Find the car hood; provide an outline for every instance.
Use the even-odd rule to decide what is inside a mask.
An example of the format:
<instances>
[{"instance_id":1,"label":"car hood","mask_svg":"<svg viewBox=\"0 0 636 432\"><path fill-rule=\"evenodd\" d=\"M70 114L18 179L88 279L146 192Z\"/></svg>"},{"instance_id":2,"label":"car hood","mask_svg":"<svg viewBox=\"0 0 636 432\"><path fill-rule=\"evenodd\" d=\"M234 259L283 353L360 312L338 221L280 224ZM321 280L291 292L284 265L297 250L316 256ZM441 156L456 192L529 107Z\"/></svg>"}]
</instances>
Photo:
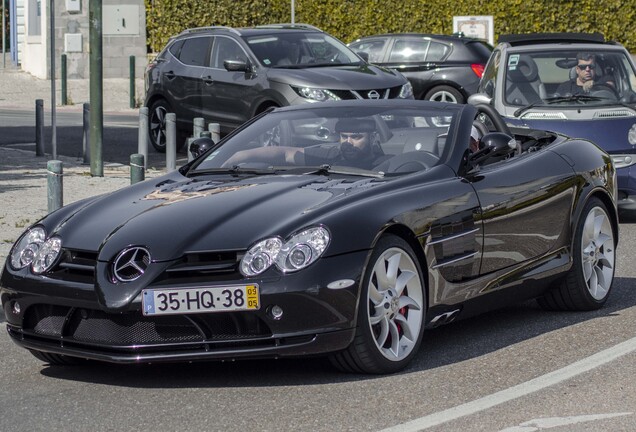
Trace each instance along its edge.
<instances>
[{"instance_id":1,"label":"car hood","mask_svg":"<svg viewBox=\"0 0 636 432\"><path fill-rule=\"evenodd\" d=\"M408 81L398 72L372 65L364 64L365 65L335 66L296 69L290 68L270 68L267 73L269 80L291 85L324 88L339 90L361 90L387 88L402 85Z\"/></svg>"},{"instance_id":2,"label":"car hood","mask_svg":"<svg viewBox=\"0 0 636 432\"><path fill-rule=\"evenodd\" d=\"M516 126L529 127L533 129L546 130L557 132L575 138L582 138L592 141L609 153L619 153L623 152L632 153L636 144L636 117L631 116L627 117L589 119L583 120L550 120L506 119L507 123Z\"/></svg>"},{"instance_id":3,"label":"car hood","mask_svg":"<svg viewBox=\"0 0 636 432\"><path fill-rule=\"evenodd\" d=\"M173 174L159 179L151 180L129 187L74 208L66 214L53 213L46 224L49 231L61 237L66 249L98 252L98 261L106 262L113 259L126 247L136 245L148 248L154 262L176 260L186 251L243 250L256 241L271 235L286 236L314 221L317 216L329 210L331 204L386 182L384 180L356 177L346 180L335 180L313 175L285 175L227 179L193 179Z\"/></svg>"}]
</instances>

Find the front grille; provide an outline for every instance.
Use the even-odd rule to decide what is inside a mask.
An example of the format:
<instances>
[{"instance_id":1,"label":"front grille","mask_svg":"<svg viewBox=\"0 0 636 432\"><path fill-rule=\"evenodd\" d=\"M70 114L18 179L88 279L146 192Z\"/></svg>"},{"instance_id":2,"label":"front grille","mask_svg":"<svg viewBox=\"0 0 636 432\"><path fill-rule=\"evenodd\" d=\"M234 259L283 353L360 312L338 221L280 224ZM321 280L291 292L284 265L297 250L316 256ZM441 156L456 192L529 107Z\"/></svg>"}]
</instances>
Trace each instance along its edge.
<instances>
[{"instance_id":1,"label":"front grille","mask_svg":"<svg viewBox=\"0 0 636 432\"><path fill-rule=\"evenodd\" d=\"M330 92L334 94L338 97L343 100L362 99L370 99L370 93L374 92L379 95L378 99L393 99L398 97L403 86L397 86L391 88L373 89L357 90L353 91L351 90L330 90Z\"/></svg>"},{"instance_id":2,"label":"front grille","mask_svg":"<svg viewBox=\"0 0 636 432\"><path fill-rule=\"evenodd\" d=\"M64 249L61 254L60 259L55 267L53 268L48 276L55 279L62 279L66 281L92 284L95 273L95 268L97 261L97 253L68 249Z\"/></svg>"},{"instance_id":3,"label":"front grille","mask_svg":"<svg viewBox=\"0 0 636 432\"><path fill-rule=\"evenodd\" d=\"M112 314L97 310L46 305L35 305L26 310L23 329L26 335L59 338L60 342L133 348L142 345L190 343L194 342L207 343L237 341L253 338L271 337L271 330L258 316L247 312L185 315L151 316L144 316L139 312L131 312L120 314Z\"/></svg>"}]
</instances>

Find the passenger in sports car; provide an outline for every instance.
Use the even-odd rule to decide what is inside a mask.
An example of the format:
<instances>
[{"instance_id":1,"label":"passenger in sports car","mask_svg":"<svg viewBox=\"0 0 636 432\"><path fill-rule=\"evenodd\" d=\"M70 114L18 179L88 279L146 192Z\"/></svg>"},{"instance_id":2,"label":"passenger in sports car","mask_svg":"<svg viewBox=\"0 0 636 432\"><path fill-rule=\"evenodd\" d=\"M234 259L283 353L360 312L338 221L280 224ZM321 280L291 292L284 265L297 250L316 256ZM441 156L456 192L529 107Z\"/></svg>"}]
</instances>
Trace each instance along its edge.
<instances>
[{"instance_id":1,"label":"passenger in sports car","mask_svg":"<svg viewBox=\"0 0 636 432\"><path fill-rule=\"evenodd\" d=\"M575 77L561 84L557 88L556 93L562 96L582 94L589 93L593 86L598 85L603 85L613 90L614 84L608 77L601 76L597 78L597 69L596 56L591 53L579 53L577 56L577 64L575 68Z\"/></svg>"},{"instance_id":2,"label":"passenger in sports car","mask_svg":"<svg viewBox=\"0 0 636 432\"><path fill-rule=\"evenodd\" d=\"M347 166L365 169L370 169L387 159L380 147L374 120L365 118L346 118L340 120L336 123L335 130L339 135L339 146L316 146L304 148L300 148L285 146L270 146L247 150L239 151L225 162L223 166L228 167L237 165L244 162L265 162L282 165L287 164L305 166L313 166L326 164Z\"/></svg>"}]
</instances>

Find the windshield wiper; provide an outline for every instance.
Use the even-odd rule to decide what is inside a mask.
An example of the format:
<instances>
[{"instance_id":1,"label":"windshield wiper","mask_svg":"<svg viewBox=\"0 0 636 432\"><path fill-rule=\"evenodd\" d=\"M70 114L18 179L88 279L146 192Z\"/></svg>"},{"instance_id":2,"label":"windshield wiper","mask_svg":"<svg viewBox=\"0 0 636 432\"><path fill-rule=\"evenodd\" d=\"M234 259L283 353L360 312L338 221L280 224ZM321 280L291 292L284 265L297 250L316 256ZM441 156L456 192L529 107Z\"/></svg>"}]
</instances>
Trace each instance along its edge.
<instances>
[{"instance_id":1,"label":"windshield wiper","mask_svg":"<svg viewBox=\"0 0 636 432\"><path fill-rule=\"evenodd\" d=\"M383 178L385 173L375 171L351 167L335 166L325 164L318 167L306 167L311 170L303 174L310 175L328 175L332 174L349 175L362 176L366 177Z\"/></svg>"},{"instance_id":2,"label":"windshield wiper","mask_svg":"<svg viewBox=\"0 0 636 432\"><path fill-rule=\"evenodd\" d=\"M522 107L516 110L513 114L516 117L520 116L521 114L530 109L537 106L543 105L544 103L551 104L566 102L576 102L599 101L604 100L608 98L606 98L595 96L579 94L575 94L575 95L551 97L539 100L532 103L528 105Z\"/></svg>"},{"instance_id":3,"label":"windshield wiper","mask_svg":"<svg viewBox=\"0 0 636 432\"><path fill-rule=\"evenodd\" d=\"M275 167L270 167L262 169L250 168L243 168L237 165L233 165L235 166L224 168L213 168L198 170L189 171L189 175L193 176L215 174L224 174L241 175L246 174L251 175L255 175L276 174L279 170Z\"/></svg>"}]
</instances>

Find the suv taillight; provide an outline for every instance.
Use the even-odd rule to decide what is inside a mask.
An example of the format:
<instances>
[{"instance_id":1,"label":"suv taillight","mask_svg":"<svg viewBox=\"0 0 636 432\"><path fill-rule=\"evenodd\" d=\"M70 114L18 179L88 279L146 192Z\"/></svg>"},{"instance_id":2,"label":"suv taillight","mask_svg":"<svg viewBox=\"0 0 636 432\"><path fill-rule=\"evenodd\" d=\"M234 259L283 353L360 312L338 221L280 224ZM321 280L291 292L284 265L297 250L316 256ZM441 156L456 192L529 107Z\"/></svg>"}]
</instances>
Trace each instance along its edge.
<instances>
[{"instance_id":1,"label":"suv taillight","mask_svg":"<svg viewBox=\"0 0 636 432\"><path fill-rule=\"evenodd\" d=\"M481 78L483 74L485 67L485 65L483 64L471 64L471 68L478 78Z\"/></svg>"}]
</instances>

